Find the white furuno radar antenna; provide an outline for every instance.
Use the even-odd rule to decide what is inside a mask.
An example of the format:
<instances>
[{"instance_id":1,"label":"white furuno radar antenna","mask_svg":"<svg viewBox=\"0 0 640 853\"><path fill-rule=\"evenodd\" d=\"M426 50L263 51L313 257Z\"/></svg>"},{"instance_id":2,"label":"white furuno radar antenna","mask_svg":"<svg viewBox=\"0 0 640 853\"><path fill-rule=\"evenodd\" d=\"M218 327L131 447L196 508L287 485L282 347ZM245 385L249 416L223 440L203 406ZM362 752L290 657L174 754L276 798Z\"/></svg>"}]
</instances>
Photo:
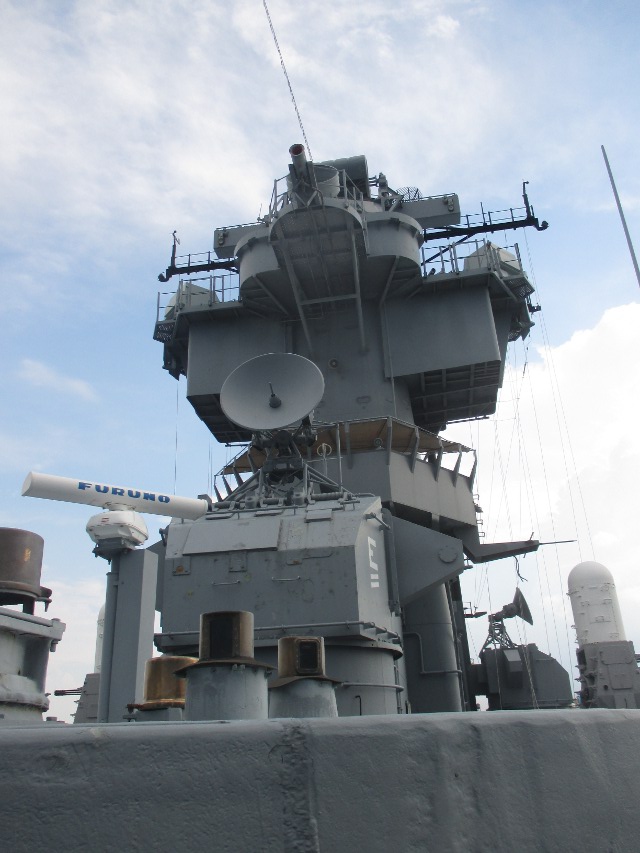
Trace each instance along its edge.
<instances>
[{"instance_id":1,"label":"white furuno radar antenna","mask_svg":"<svg viewBox=\"0 0 640 853\"><path fill-rule=\"evenodd\" d=\"M238 425L254 432L280 429L296 424L309 415L324 395L324 379L321 372L313 362L299 355L286 353L267 353L244 362L228 376L221 389L220 404L227 417Z\"/></svg>"},{"instance_id":2,"label":"white furuno radar antenna","mask_svg":"<svg viewBox=\"0 0 640 853\"><path fill-rule=\"evenodd\" d=\"M100 507L106 510L129 510L149 514L188 519L197 519L206 513L210 506L210 499L203 497L198 499L163 494L153 491L65 477L37 472L30 472L25 479L21 495Z\"/></svg>"}]
</instances>

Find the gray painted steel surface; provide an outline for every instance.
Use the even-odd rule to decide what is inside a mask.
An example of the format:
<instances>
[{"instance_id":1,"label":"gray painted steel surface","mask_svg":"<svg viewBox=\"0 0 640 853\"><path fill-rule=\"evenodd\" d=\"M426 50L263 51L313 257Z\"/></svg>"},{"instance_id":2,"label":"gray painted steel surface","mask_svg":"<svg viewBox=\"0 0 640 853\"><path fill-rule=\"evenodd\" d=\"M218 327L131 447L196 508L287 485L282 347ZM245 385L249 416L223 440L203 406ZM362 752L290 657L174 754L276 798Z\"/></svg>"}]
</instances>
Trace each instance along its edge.
<instances>
[{"instance_id":1,"label":"gray painted steel surface","mask_svg":"<svg viewBox=\"0 0 640 853\"><path fill-rule=\"evenodd\" d=\"M156 853L207 850L223 853L278 851L285 853L390 853L470 853L567 853L633 853L640 837L640 711L575 711L520 712L217 723L134 723L92 727L49 724L0 730L0 795L4 807L3 840L7 850L70 853L146 850Z\"/></svg>"},{"instance_id":2,"label":"gray painted steel surface","mask_svg":"<svg viewBox=\"0 0 640 853\"><path fill-rule=\"evenodd\" d=\"M201 611L246 610L255 614L256 659L275 666L278 639L289 630L326 638L327 675L342 682L337 692L338 711L344 715L399 713L406 708L404 665L396 660L401 653L397 644L401 628L393 591L397 583L387 562L381 502L376 497L366 496L346 502L333 500L306 507L276 507L237 511L216 511L195 522L172 524L168 527L166 556L160 580L161 623L162 633L156 636L156 647L168 653L194 652Z\"/></svg>"},{"instance_id":3,"label":"gray painted steel surface","mask_svg":"<svg viewBox=\"0 0 640 853\"><path fill-rule=\"evenodd\" d=\"M27 722L40 722L42 713L49 708L49 701L45 692L45 683L50 651L53 651L62 637L66 626L58 618L48 619L0 606L0 726L7 721L21 719Z\"/></svg>"},{"instance_id":4,"label":"gray painted steel surface","mask_svg":"<svg viewBox=\"0 0 640 853\"><path fill-rule=\"evenodd\" d=\"M145 663L153 653L153 629L155 614L156 588L158 568L158 557L152 547L146 550L130 551L114 559L107 577L107 592L98 714L100 722L120 722L127 711L128 704L139 703L143 700Z\"/></svg>"},{"instance_id":5,"label":"gray painted steel surface","mask_svg":"<svg viewBox=\"0 0 640 853\"><path fill-rule=\"evenodd\" d=\"M399 620L390 614L383 538L379 522L367 516L381 513L380 501L370 496L345 506L337 502L326 502L319 508L277 507L265 510L212 514L192 524L170 525L162 585L162 638L156 641L166 650L174 632L197 631L201 612L221 610L247 610L254 613L258 640L266 627L285 625L325 626L335 622L334 630L319 632L325 635L344 633L346 623L373 623L396 632L400 629ZM374 581L370 565L373 555L379 570Z\"/></svg>"},{"instance_id":6,"label":"gray painted steel surface","mask_svg":"<svg viewBox=\"0 0 640 853\"><path fill-rule=\"evenodd\" d=\"M577 651L577 659L581 686L580 700L587 707L612 708L640 708L640 675L634 645L630 640L617 642L585 643Z\"/></svg>"},{"instance_id":7,"label":"gray painted steel surface","mask_svg":"<svg viewBox=\"0 0 640 853\"><path fill-rule=\"evenodd\" d=\"M286 718L337 717L338 713L335 693L336 684L328 680L309 678L301 678L273 688L269 692L269 717L274 718Z\"/></svg>"},{"instance_id":8,"label":"gray painted steel surface","mask_svg":"<svg viewBox=\"0 0 640 853\"><path fill-rule=\"evenodd\" d=\"M484 648L480 654L481 665L472 665L473 674L478 678L476 685L477 691L488 696L490 710L502 710L565 708L571 705L574 699L569 675L555 659L539 650L534 643L507 648Z\"/></svg>"},{"instance_id":9,"label":"gray painted steel surface","mask_svg":"<svg viewBox=\"0 0 640 853\"><path fill-rule=\"evenodd\" d=\"M226 664L212 663L191 666L186 672L187 683L185 713L185 718L189 720L201 720L232 719L240 720L259 719L268 719L268 696L266 680L269 672L265 667L240 664Z\"/></svg>"}]
</instances>

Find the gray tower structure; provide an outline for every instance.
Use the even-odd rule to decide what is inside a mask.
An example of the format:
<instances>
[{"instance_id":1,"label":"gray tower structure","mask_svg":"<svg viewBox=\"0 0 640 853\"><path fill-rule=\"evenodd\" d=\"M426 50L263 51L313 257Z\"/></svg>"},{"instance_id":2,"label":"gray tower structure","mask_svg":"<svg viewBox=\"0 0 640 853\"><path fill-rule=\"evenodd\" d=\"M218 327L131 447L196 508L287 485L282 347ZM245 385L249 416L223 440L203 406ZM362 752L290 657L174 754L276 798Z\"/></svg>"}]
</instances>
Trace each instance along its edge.
<instances>
[{"instance_id":1,"label":"gray tower structure","mask_svg":"<svg viewBox=\"0 0 640 853\"><path fill-rule=\"evenodd\" d=\"M524 194L526 216L475 220L461 215L456 194L423 197L415 188L391 190L384 175L371 179L364 155L317 164L307 161L302 145L293 145L288 175L276 181L267 214L255 224L215 229L215 255L175 257L160 281L180 275L179 288L159 311L154 337L164 344L164 367L175 377L186 376L188 400L218 441L242 444L237 457L222 470L210 512L196 521L172 522L165 535L166 549L159 571L158 598L162 629L155 644L167 654L196 654L200 613L239 610L255 613L256 658L276 666L278 638L289 635L324 636L327 676L340 682L336 692L339 715L475 709L475 701L459 582L466 558L480 563L536 549L538 542L481 543L473 494L476 455L468 448L438 435L449 422L485 417L495 411L508 344L529 332L532 288L520 264L518 251L500 249L476 235L530 225L541 228ZM298 418L293 430L265 431L257 413L255 425L230 417L222 387L230 374L248 361L269 354L291 354L312 361L324 378L324 392L310 417ZM262 391L248 379L245 394L259 406L303 394L303 382L274 372Z\"/></svg>"}]
</instances>

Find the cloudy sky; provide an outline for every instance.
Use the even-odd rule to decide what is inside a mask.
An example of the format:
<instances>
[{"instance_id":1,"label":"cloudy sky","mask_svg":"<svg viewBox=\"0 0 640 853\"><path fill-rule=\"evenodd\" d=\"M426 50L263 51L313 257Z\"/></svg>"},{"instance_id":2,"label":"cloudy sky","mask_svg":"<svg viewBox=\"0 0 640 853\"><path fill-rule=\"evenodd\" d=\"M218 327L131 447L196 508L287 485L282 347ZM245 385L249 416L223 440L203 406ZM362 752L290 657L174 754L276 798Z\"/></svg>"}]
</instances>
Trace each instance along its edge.
<instances>
[{"instance_id":1,"label":"cloudy sky","mask_svg":"<svg viewBox=\"0 0 640 853\"><path fill-rule=\"evenodd\" d=\"M152 340L159 272L168 264L173 229L178 229L185 253L210 249L214 227L254 220L268 202L273 180L287 170L287 150L301 135L260 0L0 0L0 218L4 369L0 375L0 524L33 530L46 538L43 582L55 590L51 612L69 624L50 666L49 688L77 686L92 665L94 622L103 596L105 563L94 558L84 529L90 510L19 497L28 470L145 486L192 496L206 490L210 476L226 459L184 400L184 389L162 370L162 347ZM417 186L426 194L458 192L465 213L519 206L523 179L538 215L550 222L549 231L516 235L543 309L530 339L513 347L498 417L491 423L456 428L480 453L479 495L487 538L580 539L576 545L549 546L520 561L521 583L537 621L526 637L572 666L574 640L565 603L566 574L577 561L595 557L615 572L628 632L640 651L640 587L631 544L637 509L640 297L599 148L606 145L633 237L640 239L639 104L637 42L640 8L635 0L554 0L329 0L300 3L268 2L315 160L366 153L371 174L384 171L392 186ZM464 597L478 609L498 609L511 598L517 579L514 560L464 574ZM472 643L481 645L487 622L477 619ZM68 700L51 706L62 717L72 707ZM153 534L161 520L147 519Z\"/></svg>"}]
</instances>

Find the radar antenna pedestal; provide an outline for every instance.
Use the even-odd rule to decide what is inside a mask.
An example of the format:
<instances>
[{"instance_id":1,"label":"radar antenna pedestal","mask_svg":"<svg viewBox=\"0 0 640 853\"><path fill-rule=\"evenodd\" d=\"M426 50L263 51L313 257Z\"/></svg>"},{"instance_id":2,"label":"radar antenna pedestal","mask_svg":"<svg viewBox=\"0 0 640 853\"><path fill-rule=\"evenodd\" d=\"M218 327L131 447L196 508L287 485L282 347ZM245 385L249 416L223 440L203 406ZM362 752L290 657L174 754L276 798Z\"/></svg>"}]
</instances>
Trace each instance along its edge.
<instances>
[{"instance_id":1,"label":"radar antenna pedestal","mask_svg":"<svg viewBox=\"0 0 640 853\"><path fill-rule=\"evenodd\" d=\"M224 503L249 506L268 504L304 504L317 499L343 498L346 494L341 486L307 465L301 451L314 444L316 433L311 422L311 413L324 394L324 377L313 362L299 355L287 353L267 353L244 362L227 377L221 389L220 404L227 417L239 426L252 431L252 444L266 453L266 461L256 473L225 498Z\"/></svg>"},{"instance_id":2,"label":"radar antenna pedestal","mask_svg":"<svg viewBox=\"0 0 640 853\"><path fill-rule=\"evenodd\" d=\"M513 602L505 605L500 611L489 615L489 633L481 651L489 648L512 649L518 648L511 639L504 625L504 620L518 616L528 623L533 625L533 619L529 607L523 594L520 589L516 588Z\"/></svg>"}]
</instances>

